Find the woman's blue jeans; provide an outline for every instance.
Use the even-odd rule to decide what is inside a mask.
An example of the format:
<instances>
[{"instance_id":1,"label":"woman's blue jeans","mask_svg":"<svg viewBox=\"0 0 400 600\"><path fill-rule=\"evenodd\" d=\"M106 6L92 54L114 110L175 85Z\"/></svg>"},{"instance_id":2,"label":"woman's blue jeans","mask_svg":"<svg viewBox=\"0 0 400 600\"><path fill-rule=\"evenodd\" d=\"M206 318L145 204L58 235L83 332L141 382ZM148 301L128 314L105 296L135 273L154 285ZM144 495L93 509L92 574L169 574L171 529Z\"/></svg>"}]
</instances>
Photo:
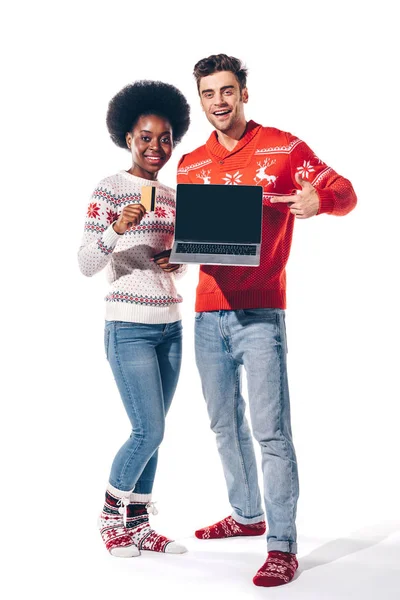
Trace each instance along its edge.
<instances>
[{"instance_id":1,"label":"woman's blue jeans","mask_svg":"<svg viewBox=\"0 0 400 600\"><path fill-rule=\"evenodd\" d=\"M165 417L171 404L178 380L182 353L182 326L181 321L165 324L145 324L115 321L106 321L105 330L105 345L106 355L112 370L125 408L131 423L132 429L130 436L117 453L112 464L109 482L112 486L123 491L133 491L140 494L151 494L157 465L158 449L163 438L165 426Z\"/></svg>"},{"instance_id":2,"label":"woman's blue jeans","mask_svg":"<svg viewBox=\"0 0 400 600\"><path fill-rule=\"evenodd\" d=\"M245 416L245 402L241 393L241 373L243 366L247 374L249 408L253 435L261 447L264 496L268 525L268 549L297 553L295 518L299 490L296 458L292 440L286 360L287 349L284 311L279 309L248 309L232 311L225 310L197 313L195 330L196 358L212 428L216 435L217 445L221 458L234 519L243 524L250 524L262 520L264 515L257 477L257 466L250 427Z\"/></svg>"}]
</instances>

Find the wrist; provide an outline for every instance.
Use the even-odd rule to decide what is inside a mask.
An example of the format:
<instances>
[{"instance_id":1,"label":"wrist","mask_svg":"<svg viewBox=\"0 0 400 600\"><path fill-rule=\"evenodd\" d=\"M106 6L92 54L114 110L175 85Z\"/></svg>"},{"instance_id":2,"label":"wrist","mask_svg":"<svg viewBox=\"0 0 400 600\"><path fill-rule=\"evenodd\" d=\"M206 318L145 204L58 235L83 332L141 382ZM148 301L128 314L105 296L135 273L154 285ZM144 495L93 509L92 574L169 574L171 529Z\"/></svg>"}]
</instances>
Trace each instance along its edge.
<instances>
[{"instance_id":1,"label":"wrist","mask_svg":"<svg viewBox=\"0 0 400 600\"><path fill-rule=\"evenodd\" d=\"M125 230L123 231L122 232L118 226L118 224L116 220L112 225L113 228L115 232L119 235L123 235L125 232Z\"/></svg>"}]
</instances>

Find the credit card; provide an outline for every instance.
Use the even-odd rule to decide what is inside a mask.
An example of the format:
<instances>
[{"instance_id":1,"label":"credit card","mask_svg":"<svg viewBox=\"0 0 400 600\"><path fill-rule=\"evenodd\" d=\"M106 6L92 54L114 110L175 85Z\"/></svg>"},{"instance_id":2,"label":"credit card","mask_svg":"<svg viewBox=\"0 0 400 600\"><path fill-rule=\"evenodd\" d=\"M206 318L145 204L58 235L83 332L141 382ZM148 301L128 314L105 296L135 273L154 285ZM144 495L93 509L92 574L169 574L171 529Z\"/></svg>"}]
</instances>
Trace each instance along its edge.
<instances>
[{"instance_id":1,"label":"credit card","mask_svg":"<svg viewBox=\"0 0 400 600\"><path fill-rule=\"evenodd\" d=\"M145 207L147 212L154 211L155 207L155 203L156 189L154 186L142 186L141 193L141 204Z\"/></svg>"}]
</instances>

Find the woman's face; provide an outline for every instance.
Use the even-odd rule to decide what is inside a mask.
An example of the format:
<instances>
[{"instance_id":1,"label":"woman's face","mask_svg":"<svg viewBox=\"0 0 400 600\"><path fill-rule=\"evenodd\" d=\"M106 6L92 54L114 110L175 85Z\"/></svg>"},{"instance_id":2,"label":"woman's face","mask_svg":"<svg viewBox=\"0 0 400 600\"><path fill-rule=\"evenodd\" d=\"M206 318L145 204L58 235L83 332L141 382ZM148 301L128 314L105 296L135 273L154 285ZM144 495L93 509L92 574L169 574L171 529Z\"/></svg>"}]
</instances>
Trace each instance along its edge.
<instances>
[{"instance_id":1,"label":"woman's face","mask_svg":"<svg viewBox=\"0 0 400 600\"><path fill-rule=\"evenodd\" d=\"M132 132L126 133L126 142L131 151L132 157L132 167L129 172L132 174L142 178L153 180L157 179L158 172L171 157L173 142L171 125L166 118L155 115L145 115L140 117L134 126Z\"/></svg>"}]
</instances>

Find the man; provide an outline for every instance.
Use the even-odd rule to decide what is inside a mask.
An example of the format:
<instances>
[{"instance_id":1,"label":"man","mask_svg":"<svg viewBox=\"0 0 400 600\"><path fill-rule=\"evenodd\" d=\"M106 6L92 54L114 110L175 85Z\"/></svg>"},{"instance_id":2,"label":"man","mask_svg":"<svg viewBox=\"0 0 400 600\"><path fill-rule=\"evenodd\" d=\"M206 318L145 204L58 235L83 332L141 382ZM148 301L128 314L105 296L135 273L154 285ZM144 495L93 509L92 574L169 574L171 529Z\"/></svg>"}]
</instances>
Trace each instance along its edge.
<instances>
[{"instance_id":1,"label":"man","mask_svg":"<svg viewBox=\"0 0 400 600\"><path fill-rule=\"evenodd\" d=\"M336 173L317 157L305 143L291 134L246 120L243 107L248 101L246 82L247 71L238 59L220 53L201 60L195 66L194 71L202 107L208 120L215 128L205 145L182 157L178 167L178 183L247 184L263 186L263 213L261 258L259 267L201 266L196 298L196 360L211 422L223 466L229 497L233 510L232 515L215 524L196 531L196 537L203 539L264 534L266 529L257 478L257 469L251 433L245 417L245 406L240 390L241 368L246 368L250 414L254 436L261 446L265 505L268 524L268 557L253 579L256 585L269 587L284 584L292 579L298 566L295 521L299 487L296 458L292 440L286 358L287 351L285 326L286 288L285 268L289 255L295 218L303 219L324 213L344 216L355 207L356 196L350 182Z\"/></svg>"}]
</instances>

